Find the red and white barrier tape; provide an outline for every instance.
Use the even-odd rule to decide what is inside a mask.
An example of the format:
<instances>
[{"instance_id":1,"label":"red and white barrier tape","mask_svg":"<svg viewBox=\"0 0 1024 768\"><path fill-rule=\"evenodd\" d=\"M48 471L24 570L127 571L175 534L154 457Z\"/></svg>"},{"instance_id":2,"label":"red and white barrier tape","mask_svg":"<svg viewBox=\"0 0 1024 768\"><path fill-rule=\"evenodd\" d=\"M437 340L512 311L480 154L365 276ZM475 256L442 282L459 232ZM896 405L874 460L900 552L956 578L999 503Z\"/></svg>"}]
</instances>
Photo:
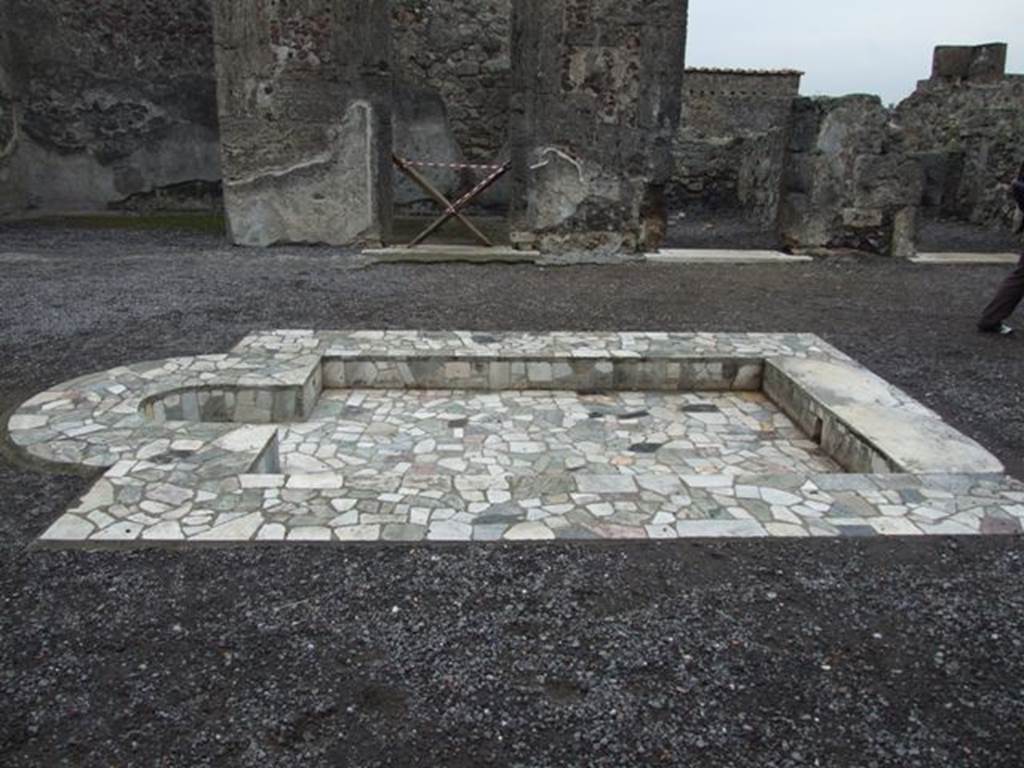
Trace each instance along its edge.
<instances>
[{"instance_id":1,"label":"red and white barrier tape","mask_svg":"<svg viewBox=\"0 0 1024 768\"><path fill-rule=\"evenodd\" d=\"M456 169L486 170L491 171L495 171L500 169L504 166L477 164L455 163L447 163L428 161L417 161L404 158L400 158L401 162L412 167L426 167Z\"/></svg>"},{"instance_id":2,"label":"red and white barrier tape","mask_svg":"<svg viewBox=\"0 0 1024 768\"><path fill-rule=\"evenodd\" d=\"M464 204L470 201L483 189L508 170L508 164L495 167L495 172L483 180L475 187L458 200L451 205L446 213L455 214L459 212Z\"/></svg>"}]
</instances>

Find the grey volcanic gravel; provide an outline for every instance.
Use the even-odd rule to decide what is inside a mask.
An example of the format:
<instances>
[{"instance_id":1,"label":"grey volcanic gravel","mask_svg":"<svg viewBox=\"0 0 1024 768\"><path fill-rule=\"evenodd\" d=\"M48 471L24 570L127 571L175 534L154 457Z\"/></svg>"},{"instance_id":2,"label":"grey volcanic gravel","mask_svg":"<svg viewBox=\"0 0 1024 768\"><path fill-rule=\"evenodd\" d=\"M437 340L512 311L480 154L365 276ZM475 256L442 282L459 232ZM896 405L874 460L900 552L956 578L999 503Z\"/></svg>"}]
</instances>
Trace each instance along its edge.
<instances>
[{"instance_id":1,"label":"grey volcanic gravel","mask_svg":"<svg viewBox=\"0 0 1024 768\"><path fill-rule=\"evenodd\" d=\"M1024 550L1019 539L682 542L674 544L308 547L84 552L37 552L26 547L87 485L88 477L42 473L0 456L0 764L7 766L637 766L1019 767L1024 761ZM924 267L867 258L770 267L598 266L556 269L501 266L368 266L351 253L327 249L235 250L213 237L176 233L90 232L36 225L0 226L0 412L52 384L101 368L174 355L224 351L251 329L297 327L773 331L813 331L903 387L998 454L1021 477L1023 340L979 337L972 324L1005 270L997 267Z\"/></svg>"}]
</instances>

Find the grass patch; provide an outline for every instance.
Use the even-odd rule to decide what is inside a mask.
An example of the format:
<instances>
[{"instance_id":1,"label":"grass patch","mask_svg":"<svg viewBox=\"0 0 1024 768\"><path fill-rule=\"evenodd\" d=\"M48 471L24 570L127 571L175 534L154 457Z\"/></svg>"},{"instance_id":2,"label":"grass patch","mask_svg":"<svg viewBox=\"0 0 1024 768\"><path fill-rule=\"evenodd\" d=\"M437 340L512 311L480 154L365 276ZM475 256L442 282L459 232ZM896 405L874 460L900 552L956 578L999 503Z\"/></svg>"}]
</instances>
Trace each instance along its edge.
<instances>
[{"instance_id":1,"label":"grass patch","mask_svg":"<svg viewBox=\"0 0 1024 768\"><path fill-rule=\"evenodd\" d=\"M405 244L418 235L436 217L426 216L396 216L393 220L392 235L389 244ZM468 213L468 218L488 237L496 244L502 245L510 243L509 224L507 218L491 216L479 216ZM429 238L426 242L430 244L469 245L479 244L457 219L448 222Z\"/></svg>"},{"instance_id":2,"label":"grass patch","mask_svg":"<svg viewBox=\"0 0 1024 768\"><path fill-rule=\"evenodd\" d=\"M163 213L143 215L111 214L91 214L44 217L41 221L60 226L80 229L95 230L161 231L180 231L221 236L226 235L226 226L225 217L220 214L182 213Z\"/></svg>"}]
</instances>

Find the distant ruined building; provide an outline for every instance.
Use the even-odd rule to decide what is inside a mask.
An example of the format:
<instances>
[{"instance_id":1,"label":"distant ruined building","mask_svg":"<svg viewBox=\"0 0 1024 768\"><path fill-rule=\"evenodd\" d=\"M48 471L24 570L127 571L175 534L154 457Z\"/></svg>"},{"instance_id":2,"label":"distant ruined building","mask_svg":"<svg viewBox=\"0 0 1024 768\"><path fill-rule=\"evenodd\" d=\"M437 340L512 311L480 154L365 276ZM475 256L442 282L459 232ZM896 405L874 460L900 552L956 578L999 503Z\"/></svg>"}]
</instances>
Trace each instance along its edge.
<instances>
[{"instance_id":1,"label":"distant ruined building","mask_svg":"<svg viewBox=\"0 0 1024 768\"><path fill-rule=\"evenodd\" d=\"M942 218L989 226L1009 226L1015 209L1008 196L1009 184L1024 157L1024 76L1005 74L1007 45L993 44L974 47L937 47L931 79L920 81L914 94L892 109L873 96L799 98L800 73L686 70L683 109L676 146L672 197L676 208L707 227L714 238L716 220L737 216L791 247L804 249L851 248L902 256L912 255L918 218Z\"/></svg>"},{"instance_id":2,"label":"distant ruined building","mask_svg":"<svg viewBox=\"0 0 1024 768\"><path fill-rule=\"evenodd\" d=\"M520 157L520 171L483 200L498 211L511 207L519 244L529 247L633 251L656 246L664 211L695 238L715 242L727 221L756 234L765 244L807 249L853 248L901 256L912 254L920 220L940 218L995 227L1008 224L1014 214L1006 192L1024 146L1024 76L1006 74L1006 45L936 48L932 75L898 106L888 108L876 97L800 98L800 73L683 69L685 37L665 37L665 29L685 36L685 4L666 0L615 2L608 0L391 0L304 0L283 13L263 0L0 0L0 216L45 211L219 210L227 173L229 215L238 242L375 240L383 236L391 210L416 211L427 203L418 189L390 173L389 152L454 164ZM269 171L296 166L333 152L334 170L284 181ZM447 193L471 182L472 175L455 169L432 175ZM675 90L655 105L645 98L654 84ZM312 222L304 199L323 209ZM625 27L642 29L637 38L619 34ZM346 216L350 225L339 229L331 218ZM377 165L361 177L367 156ZM236 42L249 53L231 58ZM645 144L630 156L622 146Z\"/></svg>"}]
</instances>

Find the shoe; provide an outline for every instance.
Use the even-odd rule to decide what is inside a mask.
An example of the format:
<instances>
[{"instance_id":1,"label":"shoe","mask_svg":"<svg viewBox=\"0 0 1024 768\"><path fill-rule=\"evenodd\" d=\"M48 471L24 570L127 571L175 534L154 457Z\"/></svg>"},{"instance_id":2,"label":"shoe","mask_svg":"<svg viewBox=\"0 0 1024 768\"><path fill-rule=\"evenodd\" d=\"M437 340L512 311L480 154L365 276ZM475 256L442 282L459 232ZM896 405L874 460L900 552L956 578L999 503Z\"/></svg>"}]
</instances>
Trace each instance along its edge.
<instances>
[{"instance_id":1,"label":"shoe","mask_svg":"<svg viewBox=\"0 0 1024 768\"><path fill-rule=\"evenodd\" d=\"M979 327L979 330L984 333L997 334L1003 336L1009 336L1015 333L1015 329L1005 323L1001 323L1000 325L993 327Z\"/></svg>"}]
</instances>

